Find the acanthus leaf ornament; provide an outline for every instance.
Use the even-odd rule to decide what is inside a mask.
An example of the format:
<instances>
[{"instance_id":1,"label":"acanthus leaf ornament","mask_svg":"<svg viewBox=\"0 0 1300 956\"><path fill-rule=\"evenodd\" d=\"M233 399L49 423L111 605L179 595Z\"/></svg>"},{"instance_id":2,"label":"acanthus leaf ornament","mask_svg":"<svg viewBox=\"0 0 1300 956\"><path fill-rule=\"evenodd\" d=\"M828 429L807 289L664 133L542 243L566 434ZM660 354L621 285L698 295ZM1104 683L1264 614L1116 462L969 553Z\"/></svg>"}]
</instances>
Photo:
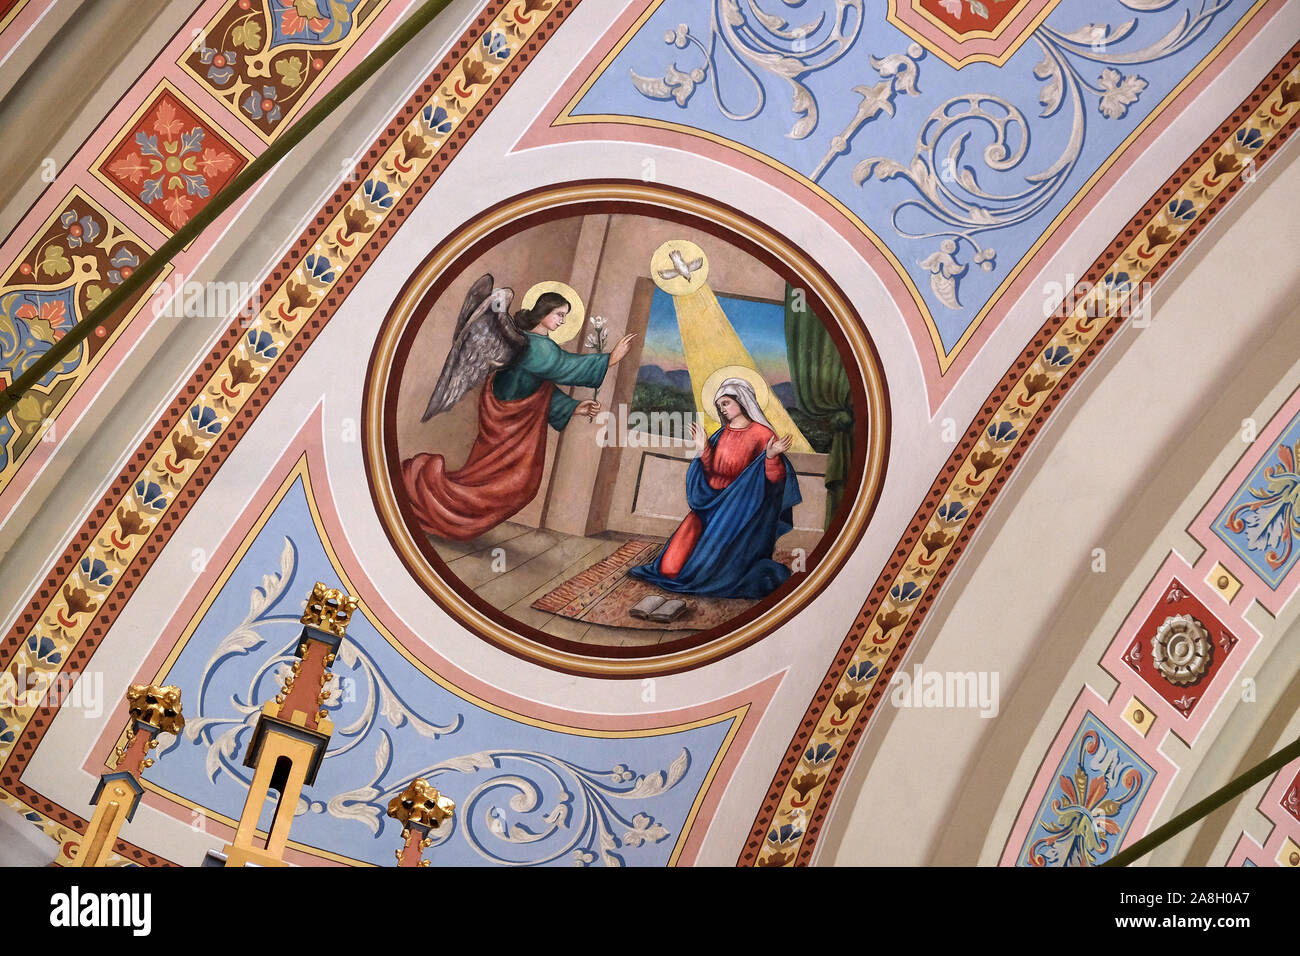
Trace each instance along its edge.
<instances>
[{"instance_id":1,"label":"acanthus leaf ornament","mask_svg":"<svg viewBox=\"0 0 1300 956\"><path fill-rule=\"evenodd\" d=\"M1044 23L1031 34L1044 56L1032 72L1043 84L1039 93L1040 120L1056 115L1068 100L1071 115L1069 135L1063 150L1047 167L1023 176L1024 188L1002 193L984 186L974 165L964 163L971 136L980 125L990 128L994 137L982 150L982 166L992 174L1010 173L1028 159L1031 129L1023 113L1004 98L980 91L951 98L933 109L921 127L913 157L906 164L885 156L871 156L859 162L852 177L857 185L898 178L908 181L920 196L895 205L890 220L899 236L909 239L936 239L952 258L963 244L971 246L972 263L987 273L995 268L996 249L981 242L984 233L1025 223L1048 206L1069 179L1079 161L1086 133L1085 97L1096 96L1100 115L1111 121L1123 120L1149 84L1137 73L1123 73L1117 68L1152 62L1171 55L1193 42L1231 0L1202 0L1195 16L1186 10L1176 25L1158 41L1136 51L1112 52L1115 45L1135 32L1136 20L1118 25L1090 25L1062 34ZM935 297L948 309L961 309L956 289L966 265L930 255L917 263L928 272ZM1086 79L1077 59L1104 66L1095 83ZM909 210L921 220L911 229L899 220Z\"/></svg>"},{"instance_id":2,"label":"acanthus leaf ornament","mask_svg":"<svg viewBox=\"0 0 1300 956\"><path fill-rule=\"evenodd\" d=\"M595 863L622 867L626 856L680 835L655 816L663 813L652 801L679 786L693 766L692 750L683 747L667 766L639 772L622 762L602 771L549 752L503 747L446 757L392 781L396 764L393 731L410 727L420 738L458 740L466 729L467 713L457 712L439 724L418 714L381 670L379 661L366 647L344 633L336 657L346 676L322 684L322 712L339 718L347 701L358 716L337 730L337 739L323 755L322 766L373 750L373 771L361 786L310 800L300 796L296 814L323 813L339 821L355 823L377 837L391 816L405 828L414 823L431 826L421 847L443 846L457 834L479 859L503 865L538 865L570 859L576 865ZM285 639L284 632L302 620L287 607L285 584L301 571L299 547L286 536L274 571L255 576L247 614L216 646L197 680L198 711L168 750L189 742L204 748L205 774L210 781L248 788L252 773L239 761L240 750L263 710L257 703L271 688L292 689L298 632ZM309 627L335 624L343 631L356 603L346 592L317 584L306 604ZM248 664L250 649L266 655L262 663ZM454 802L445 791L459 794Z\"/></svg>"},{"instance_id":3,"label":"acanthus leaf ornament","mask_svg":"<svg viewBox=\"0 0 1300 956\"><path fill-rule=\"evenodd\" d=\"M782 17L764 10L756 0L747 0L744 12L736 0L713 0L707 44L684 23L665 33L664 42L678 49L695 48L702 55L703 63L687 70L674 63L666 68L662 79L631 72L632 85L645 96L656 99L671 99L684 108L700 83L709 80L717 107L729 120L744 121L756 117L766 105L766 94L758 72L786 80L792 91L791 111L797 118L787 135L798 140L809 136L817 125L819 114L816 99L802 80L808 76L837 62L853 46L863 26L863 0L837 0L829 23L825 11L808 23L793 27ZM735 110L727 104L718 75L718 43L749 86L752 105L748 110Z\"/></svg>"}]
</instances>

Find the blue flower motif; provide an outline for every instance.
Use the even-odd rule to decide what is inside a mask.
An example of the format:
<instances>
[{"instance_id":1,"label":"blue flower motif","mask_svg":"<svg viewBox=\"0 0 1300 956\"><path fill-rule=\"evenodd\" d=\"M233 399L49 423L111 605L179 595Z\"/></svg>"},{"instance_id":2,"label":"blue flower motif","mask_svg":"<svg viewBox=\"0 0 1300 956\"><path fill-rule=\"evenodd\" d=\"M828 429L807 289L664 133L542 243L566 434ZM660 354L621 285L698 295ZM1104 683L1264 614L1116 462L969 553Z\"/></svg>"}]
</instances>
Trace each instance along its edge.
<instances>
[{"instance_id":1,"label":"blue flower motif","mask_svg":"<svg viewBox=\"0 0 1300 956\"><path fill-rule=\"evenodd\" d=\"M501 31L494 31L485 35L481 41L486 55L503 62L510 57L511 51L508 39Z\"/></svg>"},{"instance_id":2,"label":"blue flower motif","mask_svg":"<svg viewBox=\"0 0 1300 956\"><path fill-rule=\"evenodd\" d=\"M963 505L958 502L947 502L939 507L937 513L940 519L946 522L954 522L962 520L967 516L969 512Z\"/></svg>"},{"instance_id":3,"label":"blue flower motif","mask_svg":"<svg viewBox=\"0 0 1300 956\"><path fill-rule=\"evenodd\" d=\"M100 236L101 228L97 222L89 216L78 217L75 210L68 209L60 217L61 224L65 229L69 229L75 225L79 225L79 233L74 235L70 233L67 237L67 243L69 247L74 248L80 247L83 243L92 243Z\"/></svg>"},{"instance_id":4,"label":"blue flower motif","mask_svg":"<svg viewBox=\"0 0 1300 956\"><path fill-rule=\"evenodd\" d=\"M1253 150L1259 149L1264 144L1264 138L1261 132L1255 128L1239 129L1235 135L1235 139L1238 145L1246 149Z\"/></svg>"},{"instance_id":5,"label":"blue flower motif","mask_svg":"<svg viewBox=\"0 0 1300 956\"><path fill-rule=\"evenodd\" d=\"M247 335L249 347L254 354L264 359L273 359L278 354L278 350L271 335L267 331L250 330Z\"/></svg>"},{"instance_id":6,"label":"blue flower motif","mask_svg":"<svg viewBox=\"0 0 1300 956\"><path fill-rule=\"evenodd\" d=\"M816 765L828 762L834 758L838 752L836 748L829 743L823 742L814 746L810 746L804 753L804 757L811 765Z\"/></svg>"},{"instance_id":7,"label":"blue flower motif","mask_svg":"<svg viewBox=\"0 0 1300 956\"><path fill-rule=\"evenodd\" d=\"M183 132L181 136L181 150L175 155L180 156L184 156L190 153L200 153L205 134L204 128L196 126L188 132Z\"/></svg>"},{"instance_id":8,"label":"blue flower motif","mask_svg":"<svg viewBox=\"0 0 1300 956\"><path fill-rule=\"evenodd\" d=\"M241 104L242 109L254 119L261 119L265 116L266 121L271 124L278 123L282 115L280 107L277 102L278 92L275 86L263 86L260 97L256 91L251 91Z\"/></svg>"},{"instance_id":9,"label":"blue flower motif","mask_svg":"<svg viewBox=\"0 0 1300 956\"><path fill-rule=\"evenodd\" d=\"M1287 571L1295 555L1294 541L1300 532L1300 470L1297 466L1297 448L1283 441L1275 448L1272 461L1235 495L1228 512L1219 519L1232 535L1245 535L1245 552L1239 542L1228 540L1233 549L1253 565L1273 588ZM1262 566L1246 552L1262 552Z\"/></svg>"},{"instance_id":10,"label":"blue flower motif","mask_svg":"<svg viewBox=\"0 0 1300 956\"><path fill-rule=\"evenodd\" d=\"M921 588L911 581L896 585L891 589L890 594L894 601L901 603L909 603L919 597L921 593Z\"/></svg>"},{"instance_id":11,"label":"blue flower motif","mask_svg":"<svg viewBox=\"0 0 1300 956\"><path fill-rule=\"evenodd\" d=\"M91 585L101 588L105 588L113 584L113 577L108 571L107 565L102 560L85 557L79 562L79 569Z\"/></svg>"},{"instance_id":12,"label":"blue flower motif","mask_svg":"<svg viewBox=\"0 0 1300 956\"><path fill-rule=\"evenodd\" d=\"M1122 293L1128 290L1131 284L1131 278L1128 273L1120 271L1110 271L1103 279L1103 283L1112 290L1118 293Z\"/></svg>"},{"instance_id":13,"label":"blue flower motif","mask_svg":"<svg viewBox=\"0 0 1300 956\"><path fill-rule=\"evenodd\" d=\"M1012 441L1018 436L1018 431L1010 422L1002 421L993 423L987 428L986 433L990 440L1000 443Z\"/></svg>"},{"instance_id":14,"label":"blue flower motif","mask_svg":"<svg viewBox=\"0 0 1300 956\"><path fill-rule=\"evenodd\" d=\"M121 283L124 279L121 270L125 268L133 269L139 265L140 259L125 246L119 246L110 259L110 264L115 267L107 272L110 283L116 285Z\"/></svg>"},{"instance_id":15,"label":"blue flower motif","mask_svg":"<svg viewBox=\"0 0 1300 956\"><path fill-rule=\"evenodd\" d=\"M143 480L136 481L134 488L136 494L144 506L154 511L162 510L168 502L159 485L155 482Z\"/></svg>"},{"instance_id":16,"label":"blue flower motif","mask_svg":"<svg viewBox=\"0 0 1300 956\"><path fill-rule=\"evenodd\" d=\"M447 111L442 107L428 104L422 112L423 121L430 132L439 135L444 135L450 132L454 124Z\"/></svg>"},{"instance_id":17,"label":"blue flower motif","mask_svg":"<svg viewBox=\"0 0 1300 956\"><path fill-rule=\"evenodd\" d=\"M1047 364L1054 367L1062 368L1068 366L1073 360L1073 356L1070 350L1066 347L1061 345L1050 347L1044 354L1044 358Z\"/></svg>"},{"instance_id":18,"label":"blue flower motif","mask_svg":"<svg viewBox=\"0 0 1300 956\"><path fill-rule=\"evenodd\" d=\"M381 209L388 209L393 205L395 198L386 182L373 178L365 181L362 191L364 196L367 201Z\"/></svg>"},{"instance_id":19,"label":"blue flower motif","mask_svg":"<svg viewBox=\"0 0 1300 956\"><path fill-rule=\"evenodd\" d=\"M37 659L49 665L56 665L62 661L62 654L57 651L57 646L51 638L33 634L27 640L27 651Z\"/></svg>"},{"instance_id":20,"label":"blue flower motif","mask_svg":"<svg viewBox=\"0 0 1300 956\"><path fill-rule=\"evenodd\" d=\"M16 726L12 725L0 718L0 743L5 744L11 744L15 742L16 738Z\"/></svg>"},{"instance_id":21,"label":"blue flower motif","mask_svg":"<svg viewBox=\"0 0 1300 956\"><path fill-rule=\"evenodd\" d=\"M138 131L135 136L135 140L143 155L153 157L161 161L165 161L165 158L158 148L158 141L157 136L151 136L142 131Z\"/></svg>"},{"instance_id":22,"label":"blue flower motif","mask_svg":"<svg viewBox=\"0 0 1300 956\"><path fill-rule=\"evenodd\" d=\"M202 175L192 174L181 174L181 178L185 186L187 194L194 195L204 198L208 197L210 192L205 179Z\"/></svg>"},{"instance_id":23,"label":"blue flower motif","mask_svg":"<svg viewBox=\"0 0 1300 956\"><path fill-rule=\"evenodd\" d=\"M328 283L333 281L335 273L329 260L323 256L312 254L306 257L305 266L311 279L321 283Z\"/></svg>"},{"instance_id":24,"label":"blue flower motif","mask_svg":"<svg viewBox=\"0 0 1300 956\"><path fill-rule=\"evenodd\" d=\"M219 51L201 45L200 50L200 63L210 66L207 72L207 78L218 86L226 85L233 77L237 58L236 52L231 51Z\"/></svg>"},{"instance_id":25,"label":"blue flower motif","mask_svg":"<svg viewBox=\"0 0 1300 956\"><path fill-rule=\"evenodd\" d=\"M803 830L799 827L793 824L784 824L779 827L774 828L769 832L768 837L769 842L779 845L794 843L798 841L803 834Z\"/></svg>"},{"instance_id":26,"label":"blue flower motif","mask_svg":"<svg viewBox=\"0 0 1300 956\"><path fill-rule=\"evenodd\" d=\"M1184 198L1172 201L1169 203L1167 208L1169 216L1173 219L1181 221L1189 221L1195 218L1196 212L1195 206L1192 201Z\"/></svg>"},{"instance_id":27,"label":"blue flower motif","mask_svg":"<svg viewBox=\"0 0 1300 956\"><path fill-rule=\"evenodd\" d=\"M189 412L189 416L197 430L206 434L215 436L221 432L222 426L215 412L211 408L201 405L194 405Z\"/></svg>"},{"instance_id":28,"label":"blue flower motif","mask_svg":"<svg viewBox=\"0 0 1300 956\"><path fill-rule=\"evenodd\" d=\"M852 665L847 672L848 679L855 683L864 683L875 677L879 672L879 668L873 663L869 661L862 661Z\"/></svg>"}]
</instances>

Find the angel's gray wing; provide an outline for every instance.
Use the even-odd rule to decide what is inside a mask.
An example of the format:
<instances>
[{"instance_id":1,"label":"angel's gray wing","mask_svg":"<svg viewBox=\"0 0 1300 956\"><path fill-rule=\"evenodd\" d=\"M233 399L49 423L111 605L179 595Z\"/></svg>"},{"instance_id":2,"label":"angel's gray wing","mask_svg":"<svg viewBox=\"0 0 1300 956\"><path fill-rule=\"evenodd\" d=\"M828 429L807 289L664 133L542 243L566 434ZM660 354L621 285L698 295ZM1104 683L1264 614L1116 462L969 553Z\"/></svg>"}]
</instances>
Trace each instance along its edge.
<instances>
[{"instance_id":1,"label":"angel's gray wing","mask_svg":"<svg viewBox=\"0 0 1300 956\"><path fill-rule=\"evenodd\" d=\"M492 371L510 363L524 346L525 336L514 328L508 309L514 293L508 289L494 289L465 320L450 349L439 379L421 421L426 421L455 405L466 393L484 382Z\"/></svg>"},{"instance_id":2,"label":"angel's gray wing","mask_svg":"<svg viewBox=\"0 0 1300 956\"><path fill-rule=\"evenodd\" d=\"M494 277L490 274L485 274L472 285L467 294L458 318L454 334L453 340L460 335L468 320L480 307L494 289Z\"/></svg>"}]
</instances>

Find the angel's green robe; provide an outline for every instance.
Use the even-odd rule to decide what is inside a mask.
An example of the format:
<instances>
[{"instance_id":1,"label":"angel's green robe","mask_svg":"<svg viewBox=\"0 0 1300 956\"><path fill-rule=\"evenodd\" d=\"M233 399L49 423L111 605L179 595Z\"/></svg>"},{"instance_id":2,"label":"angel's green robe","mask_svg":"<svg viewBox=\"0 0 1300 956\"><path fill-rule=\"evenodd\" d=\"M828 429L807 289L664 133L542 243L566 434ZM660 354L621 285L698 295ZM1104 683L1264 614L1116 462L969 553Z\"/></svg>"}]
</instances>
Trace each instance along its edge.
<instances>
[{"instance_id":1,"label":"angel's green robe","mask_svg":"<svg viewBox=\"0 0 1300 956\"><path fill-rule=\"evenodd\" d=\"M532 395L547 382L554 383L548 410L548 423L557 430L564 430L580 401L563 393L558 386L575 386L599 388L609 368L609 353L574 354L564 350L546 335L525 333L526 345L514 362L496 373L492 387L493 395L500 401L518 400Z\"/></svg>"}]
</instances>

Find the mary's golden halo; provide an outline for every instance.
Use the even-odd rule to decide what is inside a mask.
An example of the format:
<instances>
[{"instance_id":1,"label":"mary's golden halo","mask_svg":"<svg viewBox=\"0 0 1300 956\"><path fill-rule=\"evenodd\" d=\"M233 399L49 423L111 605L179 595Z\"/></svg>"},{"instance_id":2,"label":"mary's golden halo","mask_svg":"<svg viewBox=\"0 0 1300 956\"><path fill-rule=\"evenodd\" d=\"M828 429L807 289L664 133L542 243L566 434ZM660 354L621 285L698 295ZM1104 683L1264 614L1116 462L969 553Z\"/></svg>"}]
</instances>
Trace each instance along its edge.
<instances>
[{"instance_id":1,"label":"mary's golden halo","mask_svg":"<svg viewBox=\"0 0 1300 956\"><path fill-rule=\"evenodd\" d=\"M772 393L769 385L760 373L746 366L730 365L718 369L707 377L699 394L699 406L710 419L717 421L714 399L718 390L723 382L731 378L741 378L748 382L753 389L760 408L765 413L772 399Z\"/></svg>"},{"instance_id":2,"label":"mary's golden halo","mask_svg":"<svg viewBox=\"0 0 1300 956\"><path fill-rule=\"evenodd\" d=\"M570 310L563 325L548 334L555 343L564 343L575 337L581 329L585 319L585 308L581 298L570 285L557 281L544 281L534 285L525 293L521 305L521 310L531 309L542 293L549 292L560 293L570 304Z\"/></svg>"}]
</instances>

